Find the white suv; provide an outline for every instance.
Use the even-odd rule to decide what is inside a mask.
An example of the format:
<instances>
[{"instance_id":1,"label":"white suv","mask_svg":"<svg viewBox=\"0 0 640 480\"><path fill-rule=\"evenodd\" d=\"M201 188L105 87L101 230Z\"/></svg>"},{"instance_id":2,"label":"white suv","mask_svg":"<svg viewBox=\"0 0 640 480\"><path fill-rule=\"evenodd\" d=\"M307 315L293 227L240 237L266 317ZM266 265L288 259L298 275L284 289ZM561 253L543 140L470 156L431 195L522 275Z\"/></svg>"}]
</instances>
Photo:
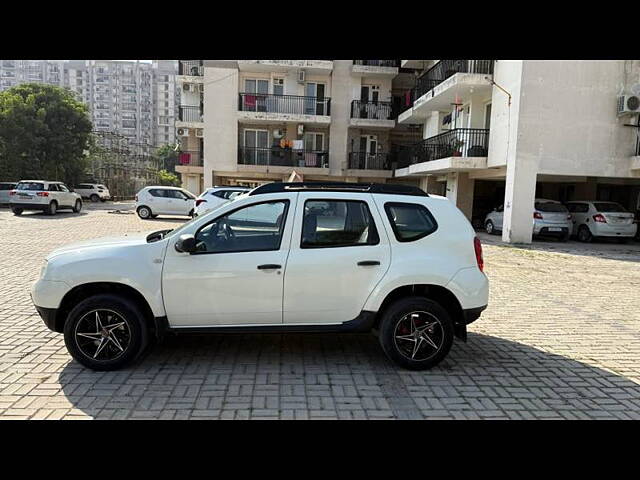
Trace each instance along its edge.
<instances>
[{"instance_id":1,"label":"white suv","mask_svg":"<svg viewBox=\"0 0 640 480\"><path fill-rule=\"evenodd\" d=\"M136 203L135 208L140 218L145 219L154 218L160 215L169 215L194 216L195 196L186 190L178 187L160 186L150 186L144 188L136 194L135 199Z\"/></svg>"},{"instance_id":2,"label":"white suv","mask_svg":"<svg viewBox=\"0 0 640 480\"><path fill-rule=\"evenodd\" d=\"M573 219L573 235L577 235L578 240L584 242L590 242L595 237L614 237L618 239L622 242L626 242L630 240L635 236L638 227L634 220L634 214L628 211L621 205L617 203L608 201L572 201L566 203L568 210L572 213Z\"/></svg>"},{"instance_id":3,"label":"white suv","mask_svg":"<svg viewBox=\"0 0 640 480\"><path fill-rule=\"evenodd\" d=\"M196 198L194 215L202 215L212 210L242 194L250 191L252 189L245 187L233 187L212 187L207 189Z\"/></svg>"},{"instance_id":4,"label":"white suv","mask_svg":"<svg viewBox=\"0 0 640 480\"><path fill-rule=\"evenodd\" d=\"M567 241L571 233L572 225L572 217L566 207L559 202L554 200L536 198L533 211L533 235L538 235L555 236L561 241ZM503 227L504 211L502 206L496 208L485 217L485 231L490 234L495 234L502 231Z\"/></svg>"},{"instance_id":5,"label":"white suv","mask_svg":"<svg viewBox=\"0 0 640 480\"><path fill-rule=\"evenodd\" d=\"M75 186L75 191L79 194L84 198L87 198L94 202L102 201L103 202L110 199L110 193L108 189L105 185L101 184L87 183L83 183Z\"/></svg>"},{"instance_id":6,"label":"white suv","mask_svg":"<svg viewBox=\"0 0 640 480\"><path fill-rule=\"evenodd\" d=\"M447 355L455 336L466 341L466 325L478 318L488 303L488 281L483 271L482 248L468 220L447 198L428 195L414 186L335 183L274 183L263 185L205 215L195 218L176 229L72 244L50 253L30 294L37 310L50 330L63 333L68 351L79 363L96 370L113 370L128 364L142 352L149 339L184 332L377 332L384 353L399 365L411 369L425 369L437 364Z\"/></svg>"},{"instance_id":7,"label":"white suv","mask_svg":"<svg viewBox=\"0 0 640 480\"><path fill-rule=\"evenodd\" d=\"M80 195L72 191L62 182L36 180L25 180L18 182L14 190L9 191L9 202L12 212L16 215L21 215L24 210L40 210L50 215L55 215L59 209L69 209L78 214L82 208L82 201Z\"/></svg>"}]
</instances>

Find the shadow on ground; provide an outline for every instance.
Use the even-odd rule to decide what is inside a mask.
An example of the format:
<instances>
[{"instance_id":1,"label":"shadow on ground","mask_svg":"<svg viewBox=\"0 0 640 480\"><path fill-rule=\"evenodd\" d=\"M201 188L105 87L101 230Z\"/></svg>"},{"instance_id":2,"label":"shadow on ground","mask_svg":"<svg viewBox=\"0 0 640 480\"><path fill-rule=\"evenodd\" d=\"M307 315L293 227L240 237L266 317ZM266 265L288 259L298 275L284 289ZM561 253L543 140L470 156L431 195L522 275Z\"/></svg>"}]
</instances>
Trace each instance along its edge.
<instances>
[{"instance_id":1,"label":"shadow on ground","mask_svg":"<svg viewBox=\"0 0 640 480\"><path fill-rule=\"evenodd\" d=\"M288 418L286 412L308 410L310 417L351 418L640 418L640 385L620 375L568 358L497 337L470 333L468 343L455 342L447 359L431 371L411 372L397 368L386 359L375 337L369 334L331 335L322 334L250 335L237 334L171 337L153 348L134 367L116 372L93 372L72 361L65 366L59 380L66 397L77 408L95 418L251 418L265 416L265 402L274 418ZM350 416L349 412L358 410L362 415Z\"/></svg>"}]
</instances>

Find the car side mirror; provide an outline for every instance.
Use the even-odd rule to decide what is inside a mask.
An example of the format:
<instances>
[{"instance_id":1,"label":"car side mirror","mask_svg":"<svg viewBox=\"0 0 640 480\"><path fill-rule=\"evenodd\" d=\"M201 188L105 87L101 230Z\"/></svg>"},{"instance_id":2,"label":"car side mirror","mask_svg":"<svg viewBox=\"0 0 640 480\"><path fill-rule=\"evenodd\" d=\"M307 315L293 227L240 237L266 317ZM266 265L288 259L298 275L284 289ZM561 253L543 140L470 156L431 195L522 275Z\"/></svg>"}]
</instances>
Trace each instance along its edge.
<instances>
[{"instance_id":1,"label":"car side mirror","mask_svg":"<svg viewBox=\"0 0 640 480\"><path fill-rule=\"evenodd\" d=\"M196 241L194 236L190 234L182 234L179 238L175 245L175 250L182 253L191 253L196 251Z\"/></svg>"}]
</instances>

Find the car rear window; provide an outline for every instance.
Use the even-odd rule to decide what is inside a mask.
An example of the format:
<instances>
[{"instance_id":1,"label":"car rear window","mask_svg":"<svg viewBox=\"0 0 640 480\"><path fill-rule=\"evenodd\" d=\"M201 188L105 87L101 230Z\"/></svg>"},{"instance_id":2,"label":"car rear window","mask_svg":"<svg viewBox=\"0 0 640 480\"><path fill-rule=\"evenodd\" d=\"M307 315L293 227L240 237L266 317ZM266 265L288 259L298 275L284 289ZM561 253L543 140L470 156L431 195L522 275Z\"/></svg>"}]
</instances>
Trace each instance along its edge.
<instances>
[{"instance_id":1,"label":"car rear window","mask_svg":"<svg viewBox=\"0 0 640 480\"><path fill-rule=\"evenodd\" d=\"M606 213L609 212L622 213L628 211L624 207L616 203L612 202L598 202L593 204L597 211Z\"/></svg>"},{"instance_id":2,"label":"car rear window","mask_svg":"<svg viewBox=\"0 0 640 480\"><path fill-rule=\"evenodd\" d=\"M21 182L16 186L16 190L33 191L43 191L44 189L44 185L43 183L31 182Z\"/></svg>"},{"instance_id":3,"label":"car rear window","mask_svg":"<svg viewBox=\"0 0 640 480\"><path fill-rule=\"evenodd\" d=\"M12 190L15 186L15 184L7 183L0 183L0 190L4 191L5 190Z\"/></svg>"},{"instance_id":4,"label":"car rear window","mask_svg":"<svg viewBox=\"0 0 640 480\"><path fill-rule=\"evenodd\" d=\"M550 202L535 202L535 209L542 212L568 212L567 208L563 205L558 203Z\"/></svg>"},{"instance_id":5,"label":"car rear window","mask_svg":"<svg viewBox=\"0 0 640 480\"><path fill-rule=\"evenodd\" d=\"M155 197L163 197L167 196L165 194L166 191L163 189L150 189L149 192L149 194Z\"/></svg>"},{"instance_id":6,"label":"car rear window","mask_svg":"<svg viewBox=\"0 0 640 480\"><path fill-rule=\"evenodd\" d=\"M385 203L385 210L397 240L401 242L408 242L420 239L436 231L437 229L437 223L434 217L425 206L418 204L395 202L397 203Z\"/></svg>"}]
</instances>

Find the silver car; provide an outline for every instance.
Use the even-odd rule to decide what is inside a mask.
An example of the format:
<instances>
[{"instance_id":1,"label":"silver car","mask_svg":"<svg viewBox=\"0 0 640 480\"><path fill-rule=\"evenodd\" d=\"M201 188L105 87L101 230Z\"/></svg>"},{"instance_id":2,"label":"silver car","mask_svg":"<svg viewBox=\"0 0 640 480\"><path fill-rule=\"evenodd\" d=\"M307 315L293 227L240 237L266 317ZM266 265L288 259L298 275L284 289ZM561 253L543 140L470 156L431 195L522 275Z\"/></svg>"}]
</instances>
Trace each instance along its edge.
<instances>
[{"instance_id":1,"label":"silver car","mask_svg":"<svg viewBox=\"0 0 640 480\"><path fill-rule=\"evenodd\" d=\"M16 184L15 182L0 182L0 204L8 204L10 200L10 197L9 192L15 188Z\"/></svg>"},{"instance_id":2,"label":"silver car","mask_svg":"<svg viewBox=\"0 0 640 480\"><path fill-rule=\"evenodd\" d=\"M533 214L533 235L545 235L554 236L562 241L566 241L569 237L573 227L571 215L565 206L558 201L546 199L535 199ZM502 231L503 227L503 206L499 206L487 215L484 222L486 232L490 234L496 234Z\"/></svg>"}]
</instances>

